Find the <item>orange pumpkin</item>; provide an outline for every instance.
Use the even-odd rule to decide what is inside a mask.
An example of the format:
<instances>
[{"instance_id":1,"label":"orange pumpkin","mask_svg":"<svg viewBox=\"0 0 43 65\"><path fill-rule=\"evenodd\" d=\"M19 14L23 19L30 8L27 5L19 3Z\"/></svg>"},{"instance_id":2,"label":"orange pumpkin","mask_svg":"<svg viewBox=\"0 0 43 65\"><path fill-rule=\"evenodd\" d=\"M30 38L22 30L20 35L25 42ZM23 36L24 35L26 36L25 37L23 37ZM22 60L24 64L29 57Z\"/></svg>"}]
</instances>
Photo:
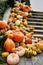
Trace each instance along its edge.
<instances>
[{"instance_id":1,"label":"orange pumpkin","mask_svg":"<svg viewBox=\"0 0 43 65\"><path fill-rule=\"evenodd\" d=\"M14 53L15 51L16 53L16 48L14 48L10 51Z\"/></svg>"},{"instance_id":2,"label":"orange pumpkin","mask_svg":"<svg viewBox=\"0 0 43 65\"><path fill-rule=\"evenodd\" d=\"M25 6L23 10L25 12L30 12L30 7L29 6Z\"/></svg>"},{"instance_id":3,"label":"orange pumpkin","mask_svg":"<svg viewBox=\"0 0 43 65\"><path fill-rule=\"evenodd\" d=\"M2 29L7 27L7 25L4 21L0 21L0 28L2 28Z\"/></svg>"},{"instance_id":4,"label":"orange pumpkin","mask_svg":"<svg viewBox=\"0 0 43 65\"><path fill-rule=\"evenodd\" d=\"M11 52L12 49L15 48L15 44L12 39L7 38L7 39L4 44L4 47L7 52Z\"/></svg>"},{"instance_id":5,"label":"orange pumpkin","mask_svg":"<svg viewBox=\"0 0 43 65\"><path fill-rule=\"evenodd\" d=\"M18 42L22 42L24 38L24 34L21 32L15 32L14 35L13 40L14 38L14 41Z\"/></svg>"},{"instance_id":6,"label":"orange pumpkin","mask_svg":"<svg viewBox=\"0 0 43 65\"><path fill-rule=\"evenodd\" d=\"M24 13L19 14L24 18L26 18L28 16Z\"/></svg>"},{"instance_id":7,"label":"orange pumpkin","mask_svg":"<svg viewBox=\"0 0 43 65\"><path fill-rule=\"evenodd\" d=\"M43 41L39 41L38 43L40 46L40 48L43 52Z\"/></svg>"},{"instance_id":8,"label":"orange pumpkin","mask_svg":"<svg viewBox=\"0 0 43 65\"><path fill-rule=\"evenodd\" d=\"M10 30L10 26L8 25L5 27L9 30Z\"/></svg>"},{"instance_id":9,"label":"orange pumpkin","mask_svg":"<svg viewBox=\"0 0 43 65\"><path fill-rule=\"evenodd\" d=\"M3 21L0 21L0 29L6 29L4 28L10 29L10 26L8 25L6 25L8 24Z\"/></svg>"},{"instance_id":10,"label":"orange pumpkin","mask_svg":"<svg viewBox=\"0 0 43 65\"><path fill-rule=\"evenodd\" d=\"M14 19L15 13L11 13L10 16L11 17L13 17Z\"/></svg>"},{"instance_id":11,"label":"orange pumpkin","mask_svg":"<svg viewBox=\"0 0 43 65\"><path fill-rule=\"evenodd\" d=\"M9 34L8 37L8 38L13 39L13 34Z\"/></svg>"},{"instance_id":12,"label":"orange pumpkin","mask_svg":"<svg viewBox=\"0 0 43 65\"><path fill-rule=\"evenodd\" d=\"M33 32L29 32L31 33L27 33L26 35L28 38L32 38L32 35L35 33Z\"/></svg>"},{"instance_id":13,"label":"orange pumpkin","mask_svg":"<svg viewBox=\"0 0 43 65\"><path fill-rule=\"evenodd\" d=\"M14 31L16 32L20 32L20 29L18 28Z\"/></svg>"},{"instance_id":14,"label":"orange pumpkin","mask_svg":"<svg viewBox=\"0 0 43 65\"><path fill-rule=\"evenodd\" d=\"M20 9L24 9L25 5L23 4L18 5L20 6Z\"/></svg>"},{"instance_id":15,"label":"orange pumpkin","mask_svg":"<svg viewBox=\"0 0 43 65\"><path fill-rule=\"evenodd\" d=\"M17 18L13 18L13 22L16 22L17 20Z\"/></svg>"},{"instance_id":16,"label":"orange pumpkin","mask_svg":"<svg viewBox=\"0 0 43 65\"><path fill-rule=\"evenodd\" d=\"M24 48L26 48L26 44L24 43L20 43L20 47L21 46Z\"/></svg>"},{"instance_id":17,"label":"orange pumpkin","mask_svg":"<svg viewBox=\"0 0 43 65\"><path fill-rule=\"evenodd\" d=\"M11 34L10 35L9 33L8 38L13 39L14 35L14 33ZM20 29L17 28L14 32L20 32Z\"/></svg>"}]
</instances>

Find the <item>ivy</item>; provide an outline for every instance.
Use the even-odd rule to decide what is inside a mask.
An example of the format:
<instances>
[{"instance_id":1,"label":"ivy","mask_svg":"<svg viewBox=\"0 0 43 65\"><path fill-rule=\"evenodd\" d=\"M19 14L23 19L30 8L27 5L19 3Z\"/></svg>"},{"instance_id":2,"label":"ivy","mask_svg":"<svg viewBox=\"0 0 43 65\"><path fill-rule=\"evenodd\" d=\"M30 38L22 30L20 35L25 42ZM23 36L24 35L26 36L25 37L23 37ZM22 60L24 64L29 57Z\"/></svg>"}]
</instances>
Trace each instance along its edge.
<instances>
[{"instance_id":1,"label":"ivy","mask_svg":"<svg viewBox=\"0 0 43 65\"><path fill-rule=\"evenodd\" d=\"M3 15L6 10L8 7L7 2L5 1L0 0L0 20L2 20Z\"/></svg>"}]
</instances>

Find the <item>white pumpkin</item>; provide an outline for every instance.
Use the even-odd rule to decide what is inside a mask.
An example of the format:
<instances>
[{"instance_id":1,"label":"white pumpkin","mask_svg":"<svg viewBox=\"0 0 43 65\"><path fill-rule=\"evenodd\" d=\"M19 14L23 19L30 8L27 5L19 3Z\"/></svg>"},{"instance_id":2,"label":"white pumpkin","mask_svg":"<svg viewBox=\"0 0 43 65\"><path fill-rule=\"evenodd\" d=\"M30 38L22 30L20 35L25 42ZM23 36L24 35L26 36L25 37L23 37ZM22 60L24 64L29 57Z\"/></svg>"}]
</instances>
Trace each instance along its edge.
<instances>
[{"instance_id":1,"label":"white pumpkin","mask_svg":"<svg viewBox=\"0 0 43 65\"><path fill-rule=\"evenodd\" d=\"M17 18L22 19L23 17L21 15L17 15Z\"/></svg>"},{"instance_id":2,"label":"white pumpkin","mask_svg":"<svg viewBox=\"0 0 43 65\"><path fill-rule=\"evenodd\" d=\"M20 25L21 21L19 20L18 19L15 23L16 25Z\"/></svg>"},{"instance_id":3,"label":"white pumpkin","mask_svg":"<svg viewBox=\"0 0 43 65\"><path fill-rule=\"evenodd\" d=\"M19 56L17 55L18 54L12 53L8 55L7 59L7 63L11 65L15 65L15 64L19 63Z\"/></svg>"},{"instance_id":4,"label":"white pumpkin","mask_svg":"<svg viewBox=\"0 0 43 65\"><path fill-rule=\"evenodd\" d=\"M16 48L16 55L17 53L20 57L24 55L25 54L25 50L22 46L18 46L20 47Z\"/></svg>"}]
</instances>

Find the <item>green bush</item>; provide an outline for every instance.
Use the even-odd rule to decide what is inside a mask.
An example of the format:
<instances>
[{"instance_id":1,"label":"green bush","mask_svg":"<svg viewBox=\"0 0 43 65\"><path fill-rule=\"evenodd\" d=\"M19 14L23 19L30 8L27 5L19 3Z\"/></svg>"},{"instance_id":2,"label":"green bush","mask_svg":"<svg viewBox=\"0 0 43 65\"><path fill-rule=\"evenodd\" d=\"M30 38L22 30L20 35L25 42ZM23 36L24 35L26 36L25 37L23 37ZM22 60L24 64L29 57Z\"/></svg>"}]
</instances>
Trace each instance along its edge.
<instances>
[{"instance_id":1,"label":"green bush","mask_svg":"<svg viewBox=\"0 0 43 65\"><path fill-rule=\"evenodd\" d=\"M0 0L0 20L2 20L3 15L6 10L9 6L8 4L8 0ZM14 0L14 4L15 2L17 0Z\"/></svg>"},{"instance_id":2,"label":"green bush","mask_svg":"<svg viewBox=\"0 0 43 65\"><path fill-rule=\"evenodd\" d=\"M4 13L8 7L7 2L7 1L0 0L0 19L2 19Z\"/></svg>"}]
</instances>

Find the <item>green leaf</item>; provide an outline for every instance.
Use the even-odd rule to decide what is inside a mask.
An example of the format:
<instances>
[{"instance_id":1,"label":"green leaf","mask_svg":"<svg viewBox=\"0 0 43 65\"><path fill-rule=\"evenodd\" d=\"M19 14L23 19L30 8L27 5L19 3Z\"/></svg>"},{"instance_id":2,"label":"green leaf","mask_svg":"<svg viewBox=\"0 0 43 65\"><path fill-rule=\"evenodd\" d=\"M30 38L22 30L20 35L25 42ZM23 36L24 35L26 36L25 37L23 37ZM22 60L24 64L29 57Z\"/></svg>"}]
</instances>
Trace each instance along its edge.
<instances>
[{"instance_id":1,"label":"green leaf","mask_svg":"<svg viewBox=\"0 0 43 65\"><path fill-rule=\"evenodd\" d=\"M0 64L6 63L7 62L6 58L2 58L2 56L0 56Z\"/></svg>"},{"instance_id":2,"label":"green leaf","mask_svg":"<svg viewBox=\"0 0 43 65\"><path fill-rule=\"evenodd\" d=\"M3 48L3 46L6 39L7 39L6 36L0 36L0 48ZM4 50L5 49L3 49L3 50Z\"/></svg>"}]
</instances>

